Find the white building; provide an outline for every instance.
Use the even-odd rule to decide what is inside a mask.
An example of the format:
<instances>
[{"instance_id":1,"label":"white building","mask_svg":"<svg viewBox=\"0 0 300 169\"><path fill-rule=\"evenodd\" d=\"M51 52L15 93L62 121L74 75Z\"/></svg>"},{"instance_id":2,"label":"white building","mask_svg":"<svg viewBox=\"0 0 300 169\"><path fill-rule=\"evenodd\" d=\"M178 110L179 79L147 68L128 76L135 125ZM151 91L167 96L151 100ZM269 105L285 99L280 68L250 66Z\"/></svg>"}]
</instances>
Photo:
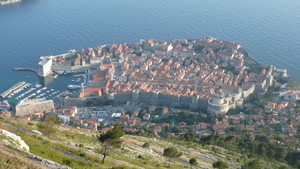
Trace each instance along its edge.
<instances>
[{"instance_id":1,"label":"white building","mask_svg":"<svg viewBox=\"0 0 300 169\"><path fill-rule=\"evenodd\" d=\"M38 63L38 75L42 77L45 77L49 75L50 73L51 75L52 69L51 70L52 62L52 56L44 56L40 57L40 59L43 60Z\"/></svg>"}]
</instances>

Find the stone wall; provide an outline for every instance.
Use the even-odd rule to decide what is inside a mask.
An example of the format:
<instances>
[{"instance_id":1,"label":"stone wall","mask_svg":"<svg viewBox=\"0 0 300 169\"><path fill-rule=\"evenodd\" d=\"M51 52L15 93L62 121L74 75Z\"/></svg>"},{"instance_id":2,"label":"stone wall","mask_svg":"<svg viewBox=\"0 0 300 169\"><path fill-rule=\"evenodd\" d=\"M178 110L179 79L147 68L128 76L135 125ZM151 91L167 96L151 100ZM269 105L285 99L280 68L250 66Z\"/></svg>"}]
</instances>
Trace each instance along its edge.
<instances>
[{"instance_id":1,"label":"stone wall","mask_svg":"<svg viewBox=\"0 0 300 169\"><path fill-rule=\"evenodd\" d=\"M16 108L16 116L22 116L26 115L30 113L33 113L38 110L45 111L49 111L54 108L54 105L52 100L45 100L47 101L34 102L22 103L17 105Z\"/></svg>"},{"instance_id":2,"label":"stone wall","mask_svg":"<svg viewBox=\"0 0 300 169\"><path fill-rule=\"evenodd\" d=\"M63 102L62 106L67 108L73 106L81 107L85 107L87 102L92 100L96 100L95 99L100 101L102 99L106 99L106 96L96 96L94 97L78 98L65 98Z\"/></svg>"},{"instance_id":3,"label":"stone wall","mask_svg":"<svg viewBox=\"0 0 300 169\"><path fill-rule=\"evenodd\" d=\"M118 93L113 95L115 96L111 99L115 100L115 102L122 103L126 103L128 101L132 101L132 93L130 92L126 92L128 93Z\"/></svg>"},{"instance_id":4,"label":"stone wall","mask_svg":"<svg viewBox=\"0 0 300 169\"><path fill-rule=\"evenodd\" d=\"M171 107L177 107L186 108L197 111L197 110L206 111L208 103L208 99L206 98L199 98L196 96L192 96L172 95L164 93L148 92L143 91L142 92L138 92L116 93L112 93L105 96L92 97L84 98L65 98L62 102L62 106L67 107L74 106L81 107L85 106L87 101L89 100L96 99L111 99L115 101L117 103L125 103L128 101L130 101L142 103L149 105L153 105L157 106L159 105Z\"/></svg>"}]
</instances>

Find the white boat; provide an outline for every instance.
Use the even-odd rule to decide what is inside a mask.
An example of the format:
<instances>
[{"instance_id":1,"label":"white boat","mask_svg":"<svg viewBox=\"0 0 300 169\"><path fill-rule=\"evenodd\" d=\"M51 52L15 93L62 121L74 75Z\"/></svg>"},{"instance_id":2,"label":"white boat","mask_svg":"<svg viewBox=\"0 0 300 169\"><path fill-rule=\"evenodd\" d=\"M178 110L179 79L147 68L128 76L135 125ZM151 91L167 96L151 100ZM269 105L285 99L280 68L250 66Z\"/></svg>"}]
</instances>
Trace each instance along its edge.
<instances>
[{"instance_id":1,"label":"white boat","mask_svg":"<svg viewBox=\"0 0 300 169\"><path fill-rule=\"evenodd\" d=\"M68 89L72 90L76 89L80 89L81 87L81 85L68 85Z\"/></svg>"}]
</instances>

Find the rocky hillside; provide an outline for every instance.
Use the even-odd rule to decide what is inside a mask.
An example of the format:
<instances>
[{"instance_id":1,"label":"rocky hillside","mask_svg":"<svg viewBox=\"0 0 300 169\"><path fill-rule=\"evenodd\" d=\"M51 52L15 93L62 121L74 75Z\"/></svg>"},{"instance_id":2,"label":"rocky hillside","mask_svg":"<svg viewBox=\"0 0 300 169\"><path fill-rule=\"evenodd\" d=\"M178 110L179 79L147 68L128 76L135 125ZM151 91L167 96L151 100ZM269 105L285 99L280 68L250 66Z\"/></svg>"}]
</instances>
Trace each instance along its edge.
<instances>
[{"instance_id":1,"label":"rocky hillside","mask_svg":"<svg viewBox=\"0 0 300 169\"><path fill-rule=\"evenodd\" d=\"M104 164L101 163L102 157L101 150L103 146L96 138L96 132L91 132L79 129L61 126L56 126L57 130L50 138L44 136L37 132L37 123L33 122L22 121L15 119L6 119L1 121L0 129L1 128L20 136L25 144L29 146L29 152L17 148L11 145L6 144L2 140L0 145L3 152L0 156L0 168L14 168L14 166L24 166L22 168L112 168L136 168L140 169L147 168L159 169L170 168L175 169L190 168L189 160L194 157L199 163L192 168L213 168L212 165L214 162L221 161L225 162L230 168L240 168L245 163L252 160L239 154L217 147L205 146L195 143L187 143L180 140L144 137L140 136L126 135L121 138L123 142L120 148L116 148L109 150L108 156ZM165 163L167 159L163 156L164 149L168 147L174 147L182 154L180 157L172 159L169 167L169 162ZM268 162L261 160L261 166L265 168L277 168L285 165L277 162ZM149 143L149 146L143 147L144 143Z\"/></svg>"}]
</instances>

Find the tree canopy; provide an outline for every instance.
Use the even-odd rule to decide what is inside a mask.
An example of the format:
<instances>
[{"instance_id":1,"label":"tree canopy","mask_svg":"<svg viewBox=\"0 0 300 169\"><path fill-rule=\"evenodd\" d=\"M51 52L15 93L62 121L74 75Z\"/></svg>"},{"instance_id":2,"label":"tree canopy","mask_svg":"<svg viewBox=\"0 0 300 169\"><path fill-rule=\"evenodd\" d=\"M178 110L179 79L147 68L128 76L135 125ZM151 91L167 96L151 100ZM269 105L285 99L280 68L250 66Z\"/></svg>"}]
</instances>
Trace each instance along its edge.
<instances>
[{"instance_id":1,"label":"tree canopy","mask_svg":"<svg viewBox=\"0 0 300 169\"><path fill-rule=\"evenodd\" d=\"M255 160L249 162L242 166L242 169L260 169L261 167L258 160L255 159Z\"/></svg>"},{"instance_id":2,"label":"tree canopy","mask_svg":"<svg viewBox=\"0 0 300 169\"><path fill-rule=\"evenodd\" d=\"M191 166L191 169L193 165L194 166L198 164L197 161L197 159L195 158L191 158L189 161L189 162Z\"/></svg>"},{"instance_id":3,"label":"tree canopy","mask_svg":"<svg viewBox=\"0 0 300 169\"><path fill-rule=\"evenodd\" d=\"M98 136L97 136L99 141L103 144L103 156L102 163L104 163L106 157L109 149L113 147L118 148L121 146L122 140L120 139L124 134L123 130L121 129L119 124L116 124L113 129L108 131L105 133L103 133Z\"/></svg>"},{"instance_id":4,"label":"tree canopy","mask_svg":"<svg viewBox=\"0 0 300 169\"><path fill-rule=\"evenodd\" d=\"M216 161L218 162L214 162L213 165L214 168L223 169L229 168L228 167L228 165L222 161Z\"/></svg>"},{"instance_id":5,"label":"tree canopy","mask_svg":"<svg viewBox=\"0 0 300 169\"><path fill-rule=\"evenodd\" d=\"M37 126L38 130L46 136L49 137L53 134L54 134L56 130L55 128L55 124L61 124L61 123L60 119L57 116L49 115L45 117L42 121L37 124Z\"/></svg>"},{"instance_id":6,"label":"tree canopy","mask_svg":"<svg viewBox=\"0 0 300 169\"><path fill-rule=\"evenodd\" d=\"M169 148L165 148L164 151L163 156L167 157L167 159L169 160L169 164L170 166L171 159L174 158L175 158L179 157L183 154L176 149L177 148L171 147L167 147Z\"/></svg>"}]
</instances>

